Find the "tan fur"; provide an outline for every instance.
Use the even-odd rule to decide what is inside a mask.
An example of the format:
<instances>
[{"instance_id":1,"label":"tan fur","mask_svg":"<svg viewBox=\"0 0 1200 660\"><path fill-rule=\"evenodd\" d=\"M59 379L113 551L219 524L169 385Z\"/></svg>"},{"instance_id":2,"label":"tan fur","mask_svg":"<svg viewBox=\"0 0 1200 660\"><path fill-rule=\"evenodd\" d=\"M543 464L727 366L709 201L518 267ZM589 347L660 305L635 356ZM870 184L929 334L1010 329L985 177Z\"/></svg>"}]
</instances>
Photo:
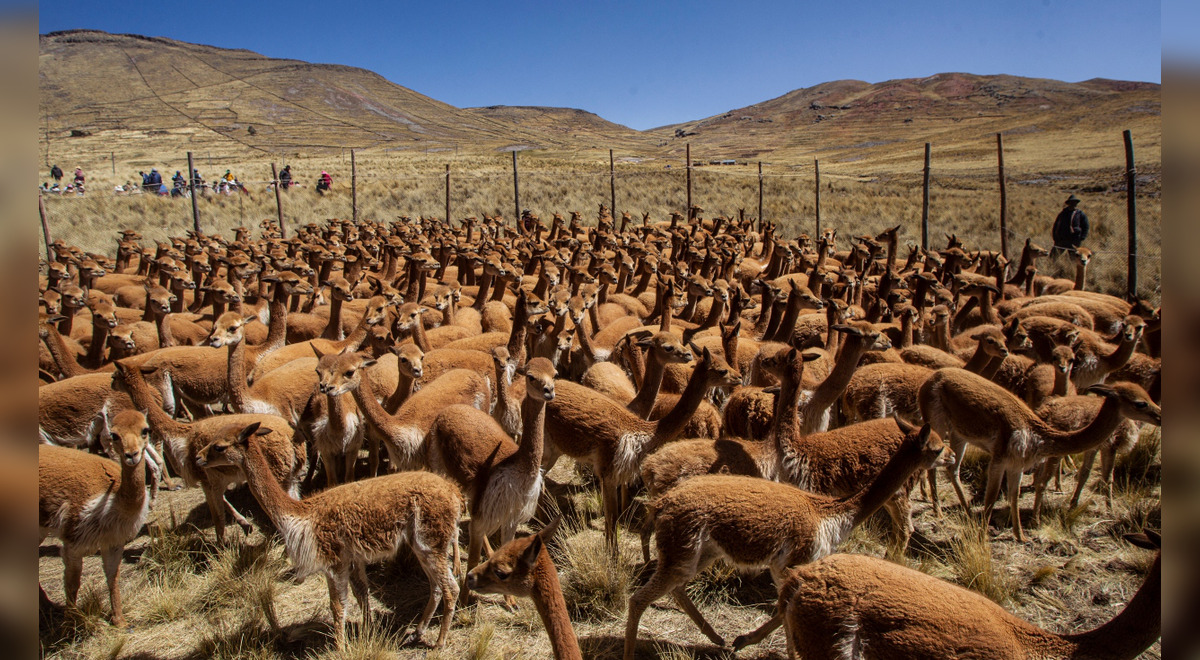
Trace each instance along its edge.
<instances>
[{"instance_id":1,"label":"tan fur","mask_svg":"<svg viewBox=\"0 0 1200 660\"><path fill-rule=\"evenodd\" d=\"M558 526L557 518L536 534L511 541L498 548L487 561L471 570L467 575L466 584L469 589L481 593L494 593L532 599L550 639L555 660L583 660L562 593L558 575L547 546Z\"/></svg>"},{"instance_id":2,"label":"tan fur","mask_svg":"<svg viewBox=\"0 0 1200 660\"><path fill-rule=\"evenodd\" d=\"M388 414L374 398L370 371L364 368L374 363L374 359L361 353L353 353L354 359L346 364L355 366L332 375L329 385L335 392L353 392L354 400L375 432L379 433L388 451L392 470L419 469L427 465L425 439L434 420L443 409L453 404L465 404L482 409L492 400L489 382L471 370L452 370L406 399L395 415Z\"/></svg>"},{"instance_id":3,"label":"tan fur","mask_svg":"<svg viewBox=\"0 0 1200 660\"><path fill-rule=\"evenodd\" d=\"M233 468L205 470L195 462L199 452L232 425L258 423L270 433L264 437L263 444L274 478L286 489L296 493L307 462L307 452L303 440L295 438L291 426L282 418L272 415L238 414L206 418L190 423L178 422L153 405L153 391L141 371L151 368L118 361L116 370L111 377L113 388L127 393L139 409L147 410L153 439L164 446L164 457L189 486L199 485L204 492L210 514L214 522L218 541L224 542L225 512L227 508L246 533L250 532L251 524L224 499L227 487L245 482L245 475Z\"/></svg>"},{"instance_id":4,"label":"tan fur","mask_svg":"<svg viewBox=\"0 0 1200 660\"><path fill-rule=\"evenodd\" d=\"M607 396L617 402L626 404L637 396L637 391L632 382L621 367L614 362L602 361L594 364L585 372L580 382L585 386Z\"/></svg>"},{"instance_id":5,"label":"tan fur","mask_svg":"<svg viewBox=\"0 0 1200 660\"><path fill-rule=\"evenodd\" d=\"M313 357L313 347L324 353L336 353L346 349L356 351L365 342L370 327L384 322L386 318L385 310L387 306L386 299L380 295L371 299L367 312L351 334L342 340L315 339L305 342L291 344L265 354L252 369L249 380L252 384L270 371L298 358Z\"/></svg>"},{"instance_id":6,"label":"tan fur","mask_svg":"<svg viewBox=\"0 0 1200 660\"><path fill-rule=\"evenodd\" d=\"M62 539L63 581L67 604L76 605L84 557L97 552L101 554L109 591L113 625L125 627L118 581L118 574L125 544L137 535L147 515L149 505L145 485L145 472L151 460L147 452L150 431L145 416L138 412L128 410L116 414L112 421L112 453L120 462L113 461L73 449L44 445L39 447L38 462L39 483L38 500L40 541L51 535Z\"/></svg>"},{"instance_id":7,"label":"tan fur","mask_svg":"<svg viewBox=\"0 0 1200 660\"><path fill-rule=\"evenodd\" d=\"M992 455L984 504L985 515L990 512L999 494L1001 476L1007 476L1011 524L1017 541L1024 540L1017 508L1021 474L1043 457L1066 455L1097 446L1115 430L1123 416L1158 423L1162 413L1141 388L1131 384L1118 384L1115 389L1094 385L1093 390L1107 397L1100 414L1085 428L1070 432L1055 429L1039 417L1021 400L1003 388L969 371L951 368L937 371L926 380L919 393L919 402L923 418L945 437L958 458L947 471L963 506L967 509L967 501L958 478L958 469L965 444L969 441Z\"/></svg>"},{"instance_id":8,"label":"tan fur","mask_svg":"<svg viewBox=\"0 0 1200 660\"><path fill-rule=\"evenodd\" d=\"M523 429L519 446L487 413L468 406L458 405L447 407L434 420L427 437L429 467L431 471L445 475L458 484L469 500L471 515L467 569L477 565L486 536L499 530L502 544L512 541L517 527L533 516L542 488L541 462L543 457L545 405L555 397L554 368L546 358L535 358L518 373L528 380L522 414Z\"/></svg>"},{"instance_id":9,"label":"tan fur","mask_svg":"<svg viewBox=\"0 0 1200 660\"><path fill-rule=\"evenodd\" d=\"M880 475L850 498L838 499L809 493L793 486L751 477L716 475L697 476L669 491L656 502L655 532L659 563L649 581L631 596L625 635L624 660L633 659L639 621L644 611L654 601L669 592L711 641L721 647L725 643L705 620L683 589L687 582L721 557L740 567L767 567L778 585L789 567L819 559L835 550L855 525L879 508L905 480L915 472L937 464L945 446L925 428L906 437L904 445ZM777 625L771 622L749 636L754 637Z\"/></svg>"},{"instance_id":10,"label":"tan fur","mask_svg":"<svg viewBox=\"0 0 1200 660\"><path fill-rule=\"evenodd\" d=\"M444 645L452 619L458 592L449 563L449 555L456 549L462 500L456 486L429 472L403 472L338 486L298 501L285 492L273 478L257 424L231 427L206 448L199 462L209 469L235 468L246 473L250 489L280 531L286 549L300 578L317 571L327 576L336 637L340 647L345 643L345 609L348 601L347 584L351 586L362 611L364 627L370 623L369 597L365 569L368 564L392 558L403 544L412 549L430 585L431 596L412 636L419 642L440 599L444 601L441 627L436 647Z\"/></svg>"},{"instance_id":11,"label":"tan fur","mask_svg":"<svg viewBox=\"0 0 1200 660\"><path fill-rule=\"evenodd\" d=\"M842 397L842 409L848 423L885 418L897 414L911 423L920 423L921 418L917 397L920 387L933 371L923 366L904 363L879 363L863 366L855 371Z\"/></svg>"},{"instance_id":12,"label":"tan fur","mask_svg":"<svg viewBox=\"0 0 1200 660\"><path fill-rule=\"evenodd\" d=\"M109 420L118 413L135 409L128 394L114 391L111 386L112 378L110 373L97 373L73 377L50 383L38 389L38 429L41 443L90 448L97 447L102 436L108 433ZM162 407L161 398L156 398L154 406Z\"/></svg>"},{"instance_id":13,"label":"tan fur","mask_svg":"<svg viewBox=\"0 0 1200 660\"><path fill-rule=\"evenodd\" d=\"M616 536L616 520L618 516L617 488L630 483L636 478L638 465L643 457L665 443L676 439L708 390L717 385L730 385L740 382L740 376L735 374L722 359L705 351L685 394L671 414L656 422L642 420L616 402L585 387L562 380L556 381L556 397L546 405L546 434L549 441L542 465L548 472L563 453L590 465L600 479L604 502L606 539L610 547L615 549Z\"/></svg>"},{"instance_id":14,"label":"tan fur","mask_svg":"<svg viewBox=\"0 0 1200 660\"><path fill-rule=\"evenodd\" d=\"M1099 480L1104 489L1107 509L1112 511L1112 484L1116 456L1129 452L1137 443L1141 425L1129 419L1124 419L1111 434L1097 447L1087 451L1079 467L1075 489L1070 502L1071 507L1077 506L1082 492L1085 487L1097 454L1102 458ZM1076 395L1051 398L1037 409L1037 414L1053 426L1063 430L1075 430L1086 427L1098 414L1103 404L1103 398ZM1047 480L1054 474L1058 467L1059 458L1055 457L1048 461L1047 469L1035 475L1035 500L1034 513L1037 520Z\"/></svg>"},{"instance_id":15,"label":"tan fur","mask_svg":"<svg viewBox=\"0 0 1200 660\"><path fill-rule=\"evenodd\" d=\"M780 610L785 610L789 655L796 653L806 660L837 660L864 657L893 660L969 657L981 660L1005 660L1013 658L1136 658L1160 636L1161 557L1157 557L1143 586L1120 614L1099 629L1068 635L1052 633L1016 617L978 593L895 563L869 556L837 554L793 570L780 592Z\"/></svg>"}]
</instances>

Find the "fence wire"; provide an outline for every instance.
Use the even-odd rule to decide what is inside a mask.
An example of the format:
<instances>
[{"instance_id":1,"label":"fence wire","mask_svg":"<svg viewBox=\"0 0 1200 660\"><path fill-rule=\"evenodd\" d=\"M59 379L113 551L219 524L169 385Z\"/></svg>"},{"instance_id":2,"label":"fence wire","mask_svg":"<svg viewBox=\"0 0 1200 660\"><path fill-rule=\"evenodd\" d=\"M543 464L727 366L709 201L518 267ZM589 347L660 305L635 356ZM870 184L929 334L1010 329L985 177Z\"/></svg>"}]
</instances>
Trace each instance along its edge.
<instances>
[{"instance_id":1,"label":"fence wire","mask_svg":"<svg viewBox=\"0 0 1200 660\"><path fill-rule=\"evenodd\" d=\"M492 166L450 167L450 215L454 220L486 214L508 218L527 208L548 223L553 214L579 211L586 222L594 222L600 204L613 207L615 218L628 211L636 224L668 220L670 212L686 212L688 168L682 164L609 164L540 166L531 156L518 164L519 203L514 197L512 163L499 160ZM284 221L288 228L354 216L350 181L356 181L358 219L388 222L402 216L446 217L446 173L443 166L426 171L397 170L361 157L354 174L334 157L329 164L306 161L293 170L295 186L281 193ZM132 193L118 193L110 181L90 184L85 194L44 194L50 236L99 254L114 255L119 229L139 230L148 242L163 241L192 229L190 199L144 193L134 184ZM758 219L760 189L763 219L777 224L783 237L817 233L813 165L774 165L761 173L749 166L696 165L691 168L691 201L703 217L725 216ZM912 175L889 182L845 173L844 168L835 174L821 172L821 228L837 228L842 248L852 236L872 234L900 223L902 244L917 245L921 240L921 182ZM995 185L963 177L934 177L930 189L929 248L944 248L947 234L956 234L971 249L1000 249L999 212ZM1115 182L1101 190L1081 196L1093 230L1085 244L1093 253L1088 278L1092 289L1123 295L1126 289L1128 252L1123 185ZM234 173L245 190L221 193L205 188L197 197L201 231L228 235L238 225L258 229L260 222L278 217L269 166ZM1071 187L1009 183L1009 257L1016 261L1026 238L1051 248L1050 227ZM1157 302L1161 287L1161 229L1157 191L1139 197L1137 292ZM1041 274L1072 278L1075 270L1068 258L1040 262ZM322 196L315 191L316 176L323 168L333 176L333 189ZM227 169L218 161L210 172Z\"/></svg>"}]
</instances>

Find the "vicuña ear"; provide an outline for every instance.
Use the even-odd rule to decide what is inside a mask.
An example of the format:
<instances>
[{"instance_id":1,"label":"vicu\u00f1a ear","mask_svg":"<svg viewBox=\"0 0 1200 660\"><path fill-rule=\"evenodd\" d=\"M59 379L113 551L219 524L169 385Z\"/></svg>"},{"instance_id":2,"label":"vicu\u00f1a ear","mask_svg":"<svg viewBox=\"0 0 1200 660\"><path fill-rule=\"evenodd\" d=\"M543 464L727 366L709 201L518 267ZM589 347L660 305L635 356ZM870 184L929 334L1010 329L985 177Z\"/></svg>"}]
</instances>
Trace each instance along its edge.
<instances>
[{"instance_id":1,"label":"vicu\u00f1a ear","mask_svg":"<svg viewBox=\"0 0 1200 660\"><path fill-rule=\"evenodd\" d=\"M1118 395L1117 391L1111 387L1101 384L1096 384L1088 387L1085 391L1089 393L1112 398Z\"/></svg>"},{"instance_id":2,"label":"vicu\u00f1a ear","mask_svg":"<svg viewBox=\"0 0 1200 660\"><path fill-rule=\"evenodd\" d=\"M533 536L530 545L524 551L521 556L520 561L523 566L526 570L532 569L536 562L544 544L540 534Z\"/></svg>"},{"instance_id":3,"label":"vicu\u00f1a ear","mask_svg":"<svg viewBox=\"0 0 1200 660\"><path fill-rule=\"evenodd\" d=\"M319 349L316 345L310 343L310 347L318 359L323 358L326 354Z\"/></svg>"},{"instance_id":4,"label":"vicu\u00f1a ear","mask_svg":"<svg viewBox=\"0 0 1200 660\"><path fill-rule=\"evenodd\" d=\"M561 522L562 518L561 514L550 521L538 532L538 536L545 542L549 542L549 540L553 538Z\"/></svg>"},{"instance_id":5,"label":"vicu\u00f1a ear","mask_svg":"<svg viewBox=\"0 0 1200 660\"><path fill-rule=\"evenodd\" d=\"M1125 540L1138 547L1149 550L1157 550L1161 548L1161 538L1159 534L1151 530L1146 530L1141 533L1123 535Z\"/></svg>"},{"instance_id":6,"label":"vicu\u00f1a ear","mask_svg":"<svg viewBox=\"0 0 1200 660\"><path fill-rule=\"evenodd\" d=\"M241 430L238 435L238 443L245 444L251 436L260 434L264 435L270 432L270 429L264 429L265 433L260 433L261 422L255 422L250 424Z\"/></svg>"},{"instance_id":7,"label":"vicu\u00f1a ear","mask_svg":"<svg viewBox=\"0 0 1200 660\"><path fill-rule=\"evenodd\" d=\"M917 428L906 420L905 420L898 414L893 414L893 418L899 428L903 434L908 435L912 433Z\"/></svg>"}]
</instances>

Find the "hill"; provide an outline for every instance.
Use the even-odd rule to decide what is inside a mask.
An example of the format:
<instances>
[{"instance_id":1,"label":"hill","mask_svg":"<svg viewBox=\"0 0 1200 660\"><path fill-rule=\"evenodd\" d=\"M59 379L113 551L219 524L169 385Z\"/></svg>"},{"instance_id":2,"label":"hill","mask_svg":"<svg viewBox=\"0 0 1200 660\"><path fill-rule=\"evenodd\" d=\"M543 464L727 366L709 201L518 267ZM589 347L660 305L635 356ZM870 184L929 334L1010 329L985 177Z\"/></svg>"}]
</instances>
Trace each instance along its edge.
<instances>
[{"instance_id":1,"label":"hill","mask_svg":"<svg viewBox=\"0 0 1200 660\"><path fill-rule=\"evenodd\" d=\"M693 150L744 159L772 159L815 158L834 163L871 162L878 169L888 170L890 163L912 170L912 151L931 141L940 158L958 159L994 154L994 135L1001 132L1013 138L1006 143L1006 151L1011 147L1036 151L1043 168L1056 169L1065 166L1082 169L1112 165L1112 147L1120 148L1120 131L1128 127L1148 143L1146 157L1157 161L1161 139L1161 88L1158 84L1097 79L1076 83L1002 75L985 76L962 73L942 73L918 79L898 79L875 84L854 80L835 81L793 91L768 101L699 120L653 129L647 132L675 143L671 150L679 153L684 142L691 142Z\"/></svg>"},{"instance_id":2,"label":"hill","mask_svg":"<svg viewBox=\"0 0 1200 660\"><path fill-rule=\"evenodd\" d=\"M995 133L1005 133L1006 159L1015 172L1096 172L1123 164L1120 131L1129 127L1137 137L1139 162L1157 167L1161 160L1161 87L1156 84L1098 79L1075 83L1001 75L950 73L875 83L853 80L827 82L714 116L639 132L579 109L500 106L461 109L408 89L361 68L270 58L248 50L219 48L160 38L80 30L39 36L40 130L46 160L71 159L95 166L117 148L117 159L132 166L187 149L226 159L321 155L348 147L391 153L403 152L540 150L573 158L600 159L608 148L638 159L681 159L689 142L697 160L730 159L804 165L816 158L830 171L863 174L912 173L919 169L923 143L932 142L938 171L964 174L989 172L994 166Z\"/></svg>"},{"instance_id":3,"label":"hill","mask_svg":"<svg viewBox=\"0 0 1200 660\"><path fill-rule=\"evenodd\" d=\"M106 138L148 138L147 148L163 143L178 151L180 143L211 148L270 152L349 147L428 150L466 144L501 150L507 147L572 148L578 139L569 131L544 130L536 123L530 128L503 118L504 114L460 109L393 83L372 72L359 68L271 58L246 50L225 49L160 38L89 31L71 31L41 35L39 42L40 110L45 129L53 136L78 132ZM632 130L599 120L590 124L589 136L611 143L628 144L632 140L648 140Z\"/></svg>"}]
</instances>

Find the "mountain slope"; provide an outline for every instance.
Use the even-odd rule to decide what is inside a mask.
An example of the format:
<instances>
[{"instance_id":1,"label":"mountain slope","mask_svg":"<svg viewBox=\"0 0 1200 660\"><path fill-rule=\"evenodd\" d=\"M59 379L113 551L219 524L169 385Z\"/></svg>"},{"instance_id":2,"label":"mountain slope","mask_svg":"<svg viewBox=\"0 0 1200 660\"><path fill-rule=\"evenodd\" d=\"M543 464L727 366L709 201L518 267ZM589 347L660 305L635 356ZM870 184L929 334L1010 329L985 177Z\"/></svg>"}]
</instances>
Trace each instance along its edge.
<instances>
[{"instance_id":1,"label":"mountain slope","mask_svg":"<svg viewBox=\"0 0 1200 660\"><path fill-rule=\"evenodd\" d=\"M984 76L961 73L943 73L919 79L903 79L874 84L852 80L835 81L793 91L768 101L700 120L653 129L649 133L677 143L690 142L693 148L739 158L756 158L766 154L778 160L804 155L834 162L883 161L901 153L911 164L911 151L928 141L945 154L966 156L972 152L985 153L994 148L984 139L1000 132L1017 136L1038 134L1041 139L1074 141L1087 152L1097 138L1120 143L1120 129L1131 128L1157 146L1160 141L1161 90L1158 84L1095 79L1079 83L1001 75Z\"/></svg>"},{"instance_id":2,"label":"mountain slope","mask_svg":"<svg viewBox=\"0 0 1200 660\"><path fill-rule=\"evenodd\" d=\"M568 134L532 130L486 113L459 109L395 84L370 71L352 67L268 58L250 51L223 49L166 39L90 31L70 31L40 36L41 113L53 131L81 130L186 139L190 142L223 143L261 151L375 146L427 149L464 142L498 149L514 143L543 148L564 147L575 140ZM625 143L644 138L627 128L609 124L597 137Z\"/></svg>"},{"instance_id":3,"label":"mountain slope","mask_svg":"<svg viewBox=\"0 0 1200 660\"><path fill-rule=\"evenodd\" d=\"M849 80L827 82L719 115L641 132L607 121L587 111L565 108L497 106L461 109L423 95L361 68L269 58L247 50L217 48L168 39L82 30L40 35L40 129L46 154L94 163L119 144L121 159L137 165L188 149L219 157L320 154L349 147L402 151L538 149L596 159L609 148L626 157L681 159L688 143L696 160L730 159L804 165L815 159L847 173L915 172L925 141L933 144L935 167L970 173L994 168L995 133L1004 132L1008 164L1027 171L1108 169L1122 163L1120 130L1134 130L1139 162L1161 162L1161 87L1156 84L1097 79L1075 83L1001 75L951 73L877 83Z\"/></svg>"}]
</instances>

